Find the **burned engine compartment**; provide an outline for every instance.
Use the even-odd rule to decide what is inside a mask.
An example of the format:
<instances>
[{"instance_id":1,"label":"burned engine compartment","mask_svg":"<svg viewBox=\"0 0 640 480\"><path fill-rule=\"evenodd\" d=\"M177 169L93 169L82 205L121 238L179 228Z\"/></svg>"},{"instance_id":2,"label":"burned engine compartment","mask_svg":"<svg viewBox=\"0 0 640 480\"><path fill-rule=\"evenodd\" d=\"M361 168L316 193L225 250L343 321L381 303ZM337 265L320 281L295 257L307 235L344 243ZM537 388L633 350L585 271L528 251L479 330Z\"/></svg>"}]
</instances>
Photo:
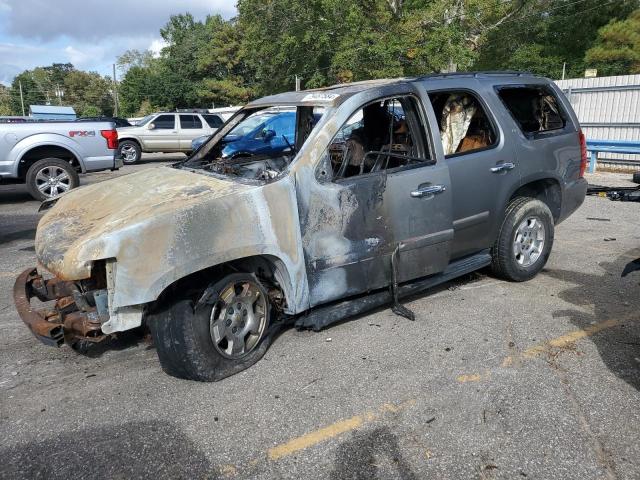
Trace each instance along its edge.
<instances>
[{"instance_id":1,"label":"burned engine compartment","mask_svg":"<svg viewBox=\"0 0 640 480\"><path fill-rule=\"evenodd\" d=\"M191 157L176 166L253 181L268 182L280 177L292 161L324 113L322 108L311 106L279 106L251 109L243 109L234 116Z\"/></svg>"},{"instance_id":2,"label":"burned engine compartment","mask_svg":"<svg viewBox=\"0 0 640 480\"><path fill-rule=\"evenodd\" d=\"M263 181L269 181L275 179L282 173L292 160L293 155L282 155L277 157L261 156L237 157L229 159L217 158L211 162L207 162L202 165L203 170L223 175L234 176Z\"/></svg>"}]
</instances>

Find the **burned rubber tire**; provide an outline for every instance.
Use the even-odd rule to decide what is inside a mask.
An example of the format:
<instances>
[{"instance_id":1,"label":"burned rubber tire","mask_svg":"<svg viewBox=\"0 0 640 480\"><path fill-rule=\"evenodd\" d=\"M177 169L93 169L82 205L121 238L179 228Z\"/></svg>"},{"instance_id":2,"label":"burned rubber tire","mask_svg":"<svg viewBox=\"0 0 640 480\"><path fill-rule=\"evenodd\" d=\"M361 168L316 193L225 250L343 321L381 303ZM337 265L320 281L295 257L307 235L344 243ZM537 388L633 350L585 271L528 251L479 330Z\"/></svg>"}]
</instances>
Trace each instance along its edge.
<instances>
[{"instance_id":1,"label":"burned rubber tire","mask_svg":"<svg viewBox=\"0 0 640 480\"><path fill-rule=\"evenodd\" d=\"M492 251L492 262L491 267L495 275L507 280L521 282L531 279L541 271L548 259L552 248L554 236L554 221L550 210L544 202L536 199L525 197L518 197L510 202L506 209L505 216Z\"/></svg>"},{"instance_id":2,"label":"burned rubber tire","mask_svg":"<svg viewBox=\"0 0 640 480\"><path fill-rule=\"evenodd\" d=\"M132 165L137 163L141 158L141 147L137 142L129 140L124 140L119 142L118 149L119 156L122 158L124 164L128 165Z\"/></svg>"},{"instance_id":3,"label":"burned rubber tire","mask_svg":"<svg viewBox=\"0 0 640 480\"><path fill-rule=\"evenodd\" d=\"M209 298L196 304L191 300L179 300L150 316L148 323L162 368L168 374L180 378L201 381L217 381L246 369L258 361L269 347L274 331L270 323L270 306L267 291L253 274L238 273L229 275L207 288L204 296ZM245 285L251 285L245 292Z\"/></svg>"},{"instance_id":4,"label":"burned rubber tire","mask_svg":"<svg viewBox=\"0 0 640 480\"><path fill-rule=\"evenodd\" d=\"M77 187L80 183L78 174L74 167L67 161L56 158L47 158L36 161L28 170L26 176L26 186L31 196L35 199L41 201L48 200Z\"/></svg>"}]
</instances>

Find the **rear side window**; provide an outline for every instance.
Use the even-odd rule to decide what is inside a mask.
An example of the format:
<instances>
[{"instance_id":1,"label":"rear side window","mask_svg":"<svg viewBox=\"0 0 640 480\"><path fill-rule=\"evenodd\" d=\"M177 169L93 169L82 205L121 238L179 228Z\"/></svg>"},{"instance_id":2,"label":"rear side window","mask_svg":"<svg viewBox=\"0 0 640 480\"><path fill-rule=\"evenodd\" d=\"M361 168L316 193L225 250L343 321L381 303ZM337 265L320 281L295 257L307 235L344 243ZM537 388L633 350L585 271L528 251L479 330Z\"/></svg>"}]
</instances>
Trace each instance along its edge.
<instances>
[{"instance_id":1,"label":"rear side window","mask_svg":"<svg viewBox=\"0 0 640 480\"><path fill-rule=\"evenodd\" d=\"M171 130L175 128L175 115L159 115L153 122L155 129L171 129Z\"/></svg>"},{"instance_id":2,"label":"rear side window","mask_svg":"<svg viewBox=\"0 0 640 480\"><path fill-rule=\"evenodd\" d=\"M445 156L457 154L466 154L490 148L497 144L497 134L488 113L475 95L465 90L457 91L439 91L430 93L429 97L437 119Z\"/></svg>"},{"instance_id":3,"label":"rear side window","mask_svg":"<svg viewBox=\"0 0 640 480\"><path fill-rule=\"evenodd\" d=\"M202 123L199 117L195 115L180 115L180 123L181 129L202 129Z\"/></svg>"},{"instance_id":4,"label":"rear side window","mask_svg":"<svg viewBox=\"0 0 640 480\"><path fill-rule=\"evenodd\" d=\"M203 116L205 120L211 128L218 128L223 125L223 121L219 116L215 115L203 115Z\"/></svg>"},{"instance_id":5,"label":"rear side window","mask_svg":"<svg viewBox=\"0 0 640 480\"><path fill-rule=\"evenodd\" d=\"M515 87L497 87L498 95L517 123L524 134L531 137L538 133L564 129L567 123L566 117L554 92L548 86L519 86Z\"/></svg>"}]
</instances>

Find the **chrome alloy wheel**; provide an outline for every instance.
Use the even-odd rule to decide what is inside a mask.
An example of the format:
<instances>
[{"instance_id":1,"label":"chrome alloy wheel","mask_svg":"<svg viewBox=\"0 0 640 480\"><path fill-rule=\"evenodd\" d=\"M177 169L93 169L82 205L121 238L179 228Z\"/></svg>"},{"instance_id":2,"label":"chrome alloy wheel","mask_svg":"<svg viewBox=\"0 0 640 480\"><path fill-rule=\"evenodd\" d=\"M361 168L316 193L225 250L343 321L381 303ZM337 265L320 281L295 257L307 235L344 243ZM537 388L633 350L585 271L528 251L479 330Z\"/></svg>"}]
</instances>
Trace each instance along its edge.
<instances>
[{"instance_id":1,"label":"chrome alloy wheel","mask_svg":"<svg viewBox=\"0 0 640 480\"><path fill-rule=\"evenodd\" d=\"M223 356L235 359L250 353L257 345L265 332L267 317L267 300L257 285L250 281L238 281L230 284L222 289L218 300L211 311L210 322L210 334L215 347Z\"/></svg>"},{"instance_id":2,"label":"chrome alloy wheel","mask_svg":"<svg viewBox=\"0 0 640 480\"><path fill-rule=\"evenodd\" d=\"M67 191L71 188L71 179L67 172L63 168L56 166L45 166L38 171L35 177L36 187L41 193L49 198L53 198Z\"/></svg>"},{"instance_id":3,"label":"chrome alloy wheel","mask_svg":"<svg viewBox=\"0 0 640 480\"><path fill-rule=\"evenodd\" d=\"M135 147L131 145L124 145L120 150L122 158L125 163L134 163L137 161L138 153Z\"/></svg>"},{"instance_id":4,"label":"chrome alloy wheel","mask_svg":"<svg viewBox=\"0 0 640 480\"><path fill-rule=\"evenodd\" d=\"M523 267L528 267L534 264L540 257L543 251L545 242L545 228L541 219L535 216L530 216L521 222L516 231L513 244L513 250L517 263Z\"/></svg>"}]
</instances>

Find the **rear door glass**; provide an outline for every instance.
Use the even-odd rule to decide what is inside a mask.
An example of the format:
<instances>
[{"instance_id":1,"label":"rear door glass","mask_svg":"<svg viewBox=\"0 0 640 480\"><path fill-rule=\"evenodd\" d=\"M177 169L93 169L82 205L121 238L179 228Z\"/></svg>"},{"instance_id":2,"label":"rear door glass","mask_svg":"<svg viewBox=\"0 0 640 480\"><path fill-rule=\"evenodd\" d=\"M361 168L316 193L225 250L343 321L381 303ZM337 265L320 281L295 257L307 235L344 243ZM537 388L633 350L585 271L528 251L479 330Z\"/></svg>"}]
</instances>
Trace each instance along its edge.
<instances>
[{"instance_id":1,"label":"rear door glass","mask_svg":"<svg viewBox=\"0 0 640 480\"><path fill-rule=\"evenodd\" d=\"M554 92L549 88L545 86L529 85L531 86L506 86L497 88L498 95L503 103L525 135L530 137L540 133L563 130L567 124L567 117L561 106Z\"/></svg>"},{"instance_id":2,"label":"rear door glass","mask_svg":"<svg viewBox=\"0 0 640 480\"><path fill-rule=\"evenodd\" d=\"M202 129L202 123L199 117L195 115L180 115L180 121L181 129Z\"/></svg>"},{"instance_id":3,"label":"rear door glass","mask_svg":"<svg viewBox=\"0 0 640 480\"><path fill-rule=\"evenodd\" d=\"M493 147L497 144L498 138L491 118L476 95L466 90L435 91L429 95L439 127L444 152L445 156L460 154L466 154Z\"/></svg>"}]
</instances>

